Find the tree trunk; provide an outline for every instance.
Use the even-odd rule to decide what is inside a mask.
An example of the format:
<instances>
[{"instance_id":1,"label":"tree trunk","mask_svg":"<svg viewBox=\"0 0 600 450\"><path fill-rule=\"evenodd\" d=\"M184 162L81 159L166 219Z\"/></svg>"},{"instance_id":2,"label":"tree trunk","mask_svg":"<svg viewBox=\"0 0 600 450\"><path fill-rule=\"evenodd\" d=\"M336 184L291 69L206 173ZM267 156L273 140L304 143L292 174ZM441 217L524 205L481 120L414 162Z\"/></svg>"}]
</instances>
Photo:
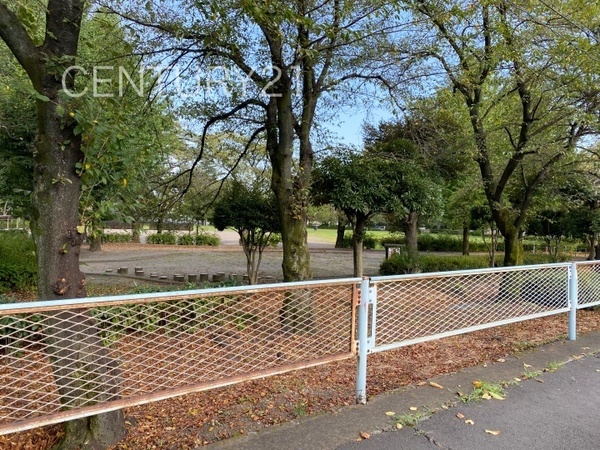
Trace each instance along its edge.
<instances>
[{"instance_id":1,"label":"tree trunk","mask_svg":"<svg viewBox=\"0 0 600 450\"><path fill-rule=\"evenodd\" d=\"M0 1L0 35L23 67L38 94L36 102L37 134L35 142L31 228L36 247L38 271L38 295L43 300L82 297L86 295L84 276L79 267L79 257L83 236L79 231L79 206L80 179L76 172L76 165L84 158L81 149L81 135L75 135L74 130L77 124L67 113L71 107L58 93L62 89L63 69L75 63L78 47L80 28L85 6L83 0L48 0L46 8L46 31L43 45L36 46L16 15ZM91 316L84 311L46 313L47 347L54 375L64 409L117 399L119 382L115 364L102 344ZM121 410L69 422L65 427L65 436L57 448L63 450L80 449L104 449L120 440L126 434ZM64 77L65 87L72 92L74 87L74 77Z\"/></svg>"},{"instance_id":2,"label":"tree trunk","mask_svg":"<svg viewBox=\"0 0 600 450\"><path fill-rule=\"evenodd\" d=\"M343 243L346 227L345 218L343 214L339 214L338 217L337 229L336 236L335 248L343 248Z\"/></svg>"},{"instance_id":3,"label":"tree trunk","mask_svg":"<svg viewBox=\"0 0 600 450\"><path fill-rule=\"evenodd\" d=\"M523 252L522 243L519 239L519 233L517 229L511 227L503 233L505 247L504 252L504 266L512 266L521 265L523 262Z\"/></svg>"},{"instance_id":4,"label":"tree trunk","mask_svg":"<svg viewBox=\"0 0 600 450\"><path fill-rule=\"evenodd\" d=\"M92 236L90 236L90 241L89 250L90 252L101 251L102 247L101 245L102 241L101 235L95 234Z\"/></svg>"},{"instance_id":5,"label":"tree trunk","mask_svg":"<svg viewBox=\"0 0 600 450\"><path fill-rule=\"evenodd\" d=\"M469 248L470 234L470 229L469 225L463 225L462 236L462 255L467 256L470 254Z\"/></svg>"},{"instance_id":6,"label":"tree trunk","mask_svg":"<svg viewBox=\"0 0 600 450\"><path fill-rule=\"evenodd\" d=\"M364 230L365 232L367 218L361 215L357 215L354 225L353 230L353 266L354 270L353 275L355 277L363 277L363 248Z\"/></svg>"},{"instance_id":7,"label":"tree trunk","mask_svg":"<svg viewBox=\"0 0 600 450\"><path fill-rule=\"evenodd\" d=\"M142 227L139 221L135 220L132 224L132 242L135 243L140 243L141 241L141 231Z\"/></svg>"},{"instance_id":8,"label":"tree trunk","mask_svg":"<svg viewBox=\"0 0 600 450\"><path fill-rule=\"evenodd\" d=\"M418 212L412 212L409 213L405 219L404 224L405 241L409 257L414 258L418 256Z\"/></svg>"},{"instance_id":9,"label":"tree trunk","mask_svg":"<svg viewBox=\"0 0 600 450\"><path fill-rule=\"evenodd\" d=\"M78 207L80 180L76 173L75 166L83 157L80 147L80 139L72 133L75 123L65 127L53 103L37 101L38 132L36 146L32 222L32 233L36 244L39 279L38 289L40 298L45 300L63 298L86 297L85 278L79 267L79 257L83 236L78 231L79 218ZM75 407L118 398L118 380L114 375L114 365L96 332L93 319L89 315L64 312L49 316L49 339L53 369L63 403L69 399L68 407ZM121 410L71 422L65 427L66 433L59 449L101 449L117 442L125 436L124 418ZM59 102L57 93L61 86L52 78L48 77L43 93L55 102ZM101 395L85 388L93 383L97 384ZM79 392L77 400L68 398L75 389ZM94 359L90 360L90 349L95 349ZM61 148L61 143L70 142L65 148Z\"/></svg>"},{"instance_id":10,"label":"tree trunk","mask_svg":"<svg viewBox=\"0 0 600 450\"><path fill-rule=\"evenodd\" d=\"M592 260L597 259L596 256L597 239L595 234L588 236L588 255L587 260Z\"/></svg>"}]
</instances>

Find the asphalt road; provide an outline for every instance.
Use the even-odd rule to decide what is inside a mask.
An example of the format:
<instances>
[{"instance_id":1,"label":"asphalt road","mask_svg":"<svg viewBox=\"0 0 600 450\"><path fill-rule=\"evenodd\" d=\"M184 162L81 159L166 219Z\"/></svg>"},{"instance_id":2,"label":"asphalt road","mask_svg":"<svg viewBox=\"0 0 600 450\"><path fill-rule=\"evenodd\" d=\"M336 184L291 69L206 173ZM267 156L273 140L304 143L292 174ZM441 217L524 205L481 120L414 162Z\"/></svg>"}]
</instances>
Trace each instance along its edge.
<instances>
[{"instance_id":1,"label":"asphalt road","mask_svg":"<svg viewBox=\"0 0 600 450\"><path fill-rule=\"evenodd\" d=\"M471 450L514 450L518 449L549 450L596 450L600 448L600 357L596 355L570 362L555 372L544 374L536 380L530 380L509 387L507 397L504 401L488 400L475 403L459 404L455 407L437 412L427 419L422 421L414 428L406 427L397 431L384 432L372 435L370 439L339 446L336 450L438 450L442 449ZM473 425L465 424L466 419L473 420ZM500 431L496 436L485 431ZM456 418L457 413L464 415L464 419Z\"/></svg>"}]
</instances>

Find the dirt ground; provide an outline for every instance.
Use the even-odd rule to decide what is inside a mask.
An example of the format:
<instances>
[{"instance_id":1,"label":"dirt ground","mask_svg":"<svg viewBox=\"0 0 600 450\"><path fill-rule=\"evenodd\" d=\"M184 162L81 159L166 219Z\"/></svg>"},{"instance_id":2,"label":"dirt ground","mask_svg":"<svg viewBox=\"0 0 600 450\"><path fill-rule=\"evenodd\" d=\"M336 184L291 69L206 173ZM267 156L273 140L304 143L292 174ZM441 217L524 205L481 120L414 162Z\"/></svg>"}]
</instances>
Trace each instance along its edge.
<instances>
[{"instance_id":1,"label":"dirt ground","mask_svg":"<svg viewBox=\"0 0 600 450\"><path fill-rule=\"evenodd\" d=\"M81 268L88 276L88 283L108 283L107 269L113 278L119 267L128 267L130 276L134 273L134 267L142 267L145 273L144 278L148 279L151 273L168 276L171 281L173 274L190 274L206 273L213 274L218 272L246 274L246 260L241 247L234 245L225 245L218 247L204 247L140 244L104 244L101 251L94 252L84 249L81 254ZM311 268L315 279L351 277L353 272L351 249L336 249L319 244L309 245L311 258ZM260 268L260 277L271 276L277 281L282 281L282 250L277 248L265 250ZM385 257L383 250L365 250L364 255L365 275L373 276L378 274L379 266Z\"/></svg>"}]
</instances>

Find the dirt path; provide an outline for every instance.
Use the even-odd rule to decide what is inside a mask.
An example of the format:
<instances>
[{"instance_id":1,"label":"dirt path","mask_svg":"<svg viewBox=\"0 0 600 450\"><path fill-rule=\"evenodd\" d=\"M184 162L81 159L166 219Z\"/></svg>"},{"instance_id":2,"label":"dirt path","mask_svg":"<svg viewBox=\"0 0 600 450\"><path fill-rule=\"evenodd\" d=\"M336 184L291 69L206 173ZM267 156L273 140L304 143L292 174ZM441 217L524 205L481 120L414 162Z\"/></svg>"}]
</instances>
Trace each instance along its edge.
<instances>
[{"instance_id":1,"label":"dirt path","mask_svg":"<svg viewBox=\"0 0 600 450\"><path fill-rule=\"evenodd\" d=\"M105 244L101 252L90 252L85 248L81 254L81 268L89 277L91 282L100 281L93 275L106 274L108 269L115 273L118 267L128 267L131 275L136 266L143 267L146 279L152 273L167 275L171 280L174 273L206 273L213 274L218 272L246 274L245 256L239 246L227 245L215 248L140 244ZM352 250L311 247L311 267L315 279L336 278L353 276ZM261 265L260 276L273 276L279 282L282 278L281 262L283 252L279 249L265 251ZM366 250L364 254L365 275L377 275L380 263L384 260L384 252L379 250Z\"/></svg>"}]
</instances>

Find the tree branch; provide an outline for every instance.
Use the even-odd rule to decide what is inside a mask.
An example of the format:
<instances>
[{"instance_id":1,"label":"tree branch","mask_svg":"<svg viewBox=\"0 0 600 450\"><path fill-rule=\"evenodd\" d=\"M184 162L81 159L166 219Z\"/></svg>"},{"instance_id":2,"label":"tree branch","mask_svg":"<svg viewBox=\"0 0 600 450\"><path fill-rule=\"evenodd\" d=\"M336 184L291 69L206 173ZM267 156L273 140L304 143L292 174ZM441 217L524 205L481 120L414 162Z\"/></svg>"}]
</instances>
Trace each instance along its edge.
<instances>
[{"instance_id":1,"label":"tree branch","mask_svg":"<svg viewBox=\"0 0 600 450\"><path fill-rule=\"evenodd\" d=\"M0 1L0 37L5 43L27 73L35 88L39 91L41 80L40 64L42 63L42 55L39 48L36 47L28 33L15 14L6 6L4 2Z\"/></svg>"}]
</instances>

